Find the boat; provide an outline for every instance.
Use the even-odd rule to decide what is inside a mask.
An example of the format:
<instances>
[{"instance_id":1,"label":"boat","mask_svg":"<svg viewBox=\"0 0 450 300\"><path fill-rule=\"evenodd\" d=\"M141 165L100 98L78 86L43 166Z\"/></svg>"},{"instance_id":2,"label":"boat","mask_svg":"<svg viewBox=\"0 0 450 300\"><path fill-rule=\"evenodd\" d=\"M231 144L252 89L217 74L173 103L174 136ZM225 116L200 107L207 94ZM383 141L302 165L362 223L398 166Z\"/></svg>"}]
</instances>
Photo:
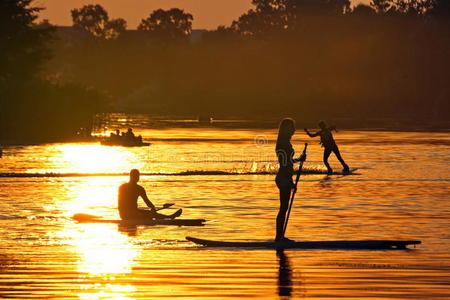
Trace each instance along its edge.
<instances>
[{"instance_id":1,"label":"boat","mask_svg":"<svg viewBox=\"0 0 450 300\"><path fill-rule=\"evenodd\" d=\"M352 240L348 241L344 240L339 241L321 241L277 242L273 241L259 242L232 242L208 240L191 237L186 237L186 240L190 241L196 244L208 247L222 247L245 248L250 248L295 249L293 248L300 249L375 249L379 250L398 249L408 249L407 245L416 245L421 244L421 241L411 240Z\"/></svg>"},{"instance_id":2,"label":"boat","mask_svg":"<svg viewBox=\"0 0 450 300\"><path fill-rule=\"evenodd\" d=\"M104 219L100 217L87 214L82 214L80 213L75 215L71 218L79 223L104 223L124 225L135 226L145 225L146 226L167 225L182 226L203 226L206 220L202 219L159 219L161 220L153 219L140 219L132 220L110 219Z\"/></svg>"},{"instance_id":3,"label":"boat","mask_svg":"<svg viewBox=\"0 0 450 300\"><path fill-rule=\"evenodd\" d=\"M128 128L127 132L122 132L121 134L119 130L116 130L115 134L114 131L110 133L109 137L105 138L100 141L101 144L107 146L111 146L134 147L150 146L150 143L144 143L142 139L142 136L135 136L132 129Z\"/></svg>"},{"instance_id":4,"label":"boat","mask_svg":"<svg viewBox=\"0 0 450 300\"><path fill-rule=\"evenodd\" d=\"M101 145L109 146L113 146L132 147L137 147L148 146L151 144L149 143L142 142L138 140L134 140L130 141L131 140L126 140L120 141L112 140L108 138L100 141Z\"/></svg>"}]
</instances>

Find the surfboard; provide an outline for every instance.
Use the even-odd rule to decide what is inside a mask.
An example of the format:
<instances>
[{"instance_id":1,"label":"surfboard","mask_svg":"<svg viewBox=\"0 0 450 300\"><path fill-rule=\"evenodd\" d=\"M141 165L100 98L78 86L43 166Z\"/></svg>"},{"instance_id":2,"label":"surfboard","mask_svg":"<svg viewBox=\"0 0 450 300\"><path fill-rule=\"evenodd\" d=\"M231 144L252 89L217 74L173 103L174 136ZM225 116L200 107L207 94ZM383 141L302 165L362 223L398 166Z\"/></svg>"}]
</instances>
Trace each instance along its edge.
<instances>
[{"instance_id":1,"label":"surfboard","mask_svg":"<svg viewBox=\"0 0 450 300\"><path fill-rule=\"evenodd\" d=\"M157 220L149 219L147 220L143 219L131 220L109 219L104 219L100 217L86 214L75 214L72 219L80 223L105 223L125 225L135 226L144 225L148 226L163 225L186 226L203 226L206 221L205 219L165 219Z\"/></svg>"},{"instance_id":2,"label":"surfboard","mask_svg":"<svg viewBox=\"0 0 450 300\"><path fill-rule=\"evenodd\" d=\"M343 172L342 170L336 171L332 171L334 172L330 175L359 175L354 172L358 170L358 168L350 168L348 172ZM325 169L323 174L327 174L327 172Z\"/></svg>"},{"instance_id":3,"label":"surfboard","mask_svg":"<svg viewBox=\"0 0 450 300\"><path fill-rule=\"evenodd\" d=\"M409 240L352 240L348 241L344 240L340 241L312 241L290 242L276 242L272 241L264 242L235 242L217 241L194 238L195 237L186 237L187 240L199 245L202 245L208 247L225 247L248 248L282 248L287 249L291 248L304 249L407 249L407 245L416 245L421 244L421 241Z\"/></svg>"}]
</instances>

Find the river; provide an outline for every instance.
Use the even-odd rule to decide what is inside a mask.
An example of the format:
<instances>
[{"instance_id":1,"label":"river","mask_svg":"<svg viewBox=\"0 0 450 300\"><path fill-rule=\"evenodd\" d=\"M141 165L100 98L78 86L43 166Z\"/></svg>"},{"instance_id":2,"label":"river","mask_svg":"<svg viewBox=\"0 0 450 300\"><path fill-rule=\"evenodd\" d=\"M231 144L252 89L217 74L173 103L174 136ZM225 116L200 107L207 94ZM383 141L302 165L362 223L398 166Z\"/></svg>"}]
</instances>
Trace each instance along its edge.
<instances>
[{"instance_id":1,"label":"river","mask_svg":"<svg viewBox=\"0 0 450 300\"><path fill-rule=\"evenodd\" d=\"M410 250L294 250L276 251L272 250L203 248L185 240L185 236L232 241L267 241L274 237L274 224L279 201L273 173L277 167L274 149L276 130L252 129L186 128L142 129L137 131L153 145L139 148L108 147L95 143L71 143L4 147L0 165L0 298L107 299L235 299L240 298L273 299L323 298L422 299L450 299L450 174L450 133L363 131L339 131L335 136L345 160L355 171L349 176L323 174L322 151L317 141L298 131L292 142L299 154L305 142L309 142L308 154L286 235L292 239L313 241L326 240L387 239L421 240L422 244ZM117 219L117 187L127 181L126 172L137 167L143 174L140 183L155 204L176 203L175 208L183 208L183 218L204 218L208 220L204 227L139 226L132 228L109 224L79 224L70 218L75 213L88 213ZM341 168L333 154L330 160L336 171Z\"/></svg>"}]
</instances>

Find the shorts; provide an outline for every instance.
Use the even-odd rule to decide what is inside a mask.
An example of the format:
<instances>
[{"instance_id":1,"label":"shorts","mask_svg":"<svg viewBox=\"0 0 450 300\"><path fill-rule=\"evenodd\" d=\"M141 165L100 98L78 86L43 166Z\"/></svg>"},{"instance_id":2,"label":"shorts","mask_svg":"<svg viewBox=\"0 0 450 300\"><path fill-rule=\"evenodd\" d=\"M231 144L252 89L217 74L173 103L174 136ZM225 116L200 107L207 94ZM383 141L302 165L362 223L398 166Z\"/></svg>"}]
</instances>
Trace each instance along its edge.
<instances>
[{"instance_id":1,"label":"shorts","mask_svg":"<svg viewBox=\"0 0 450 300\"><path fill-rule=\"evenodd\" d=\"M146 219L150 219L154 218L153 213L147 210L137 209L138 210L124 212L120 211L119 213L122 220L127 220Z\"/></svg>"}]
</instances>

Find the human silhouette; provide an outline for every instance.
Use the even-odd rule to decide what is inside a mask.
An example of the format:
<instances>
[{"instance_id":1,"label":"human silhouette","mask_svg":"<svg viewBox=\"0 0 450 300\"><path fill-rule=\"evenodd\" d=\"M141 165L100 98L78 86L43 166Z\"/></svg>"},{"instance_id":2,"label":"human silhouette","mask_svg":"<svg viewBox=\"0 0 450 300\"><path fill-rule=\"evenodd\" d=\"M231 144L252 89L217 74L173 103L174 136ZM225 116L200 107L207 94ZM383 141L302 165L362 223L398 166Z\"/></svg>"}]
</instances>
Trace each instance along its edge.
<instances>
[{"instance_id":1,"label":"human silhouette","mask_svg":"<svg viewBox=\"0 0 450 300\"><path fill-rule=\"evenodd\" d=\"M281 296L285 296L290 297L292 294L293 287L292 274L292 270L288 258L284 252L284 249L276 249L276 253L278 258L279 263L278 284L278 295Z\"/></svg>"},{"instance_id":2,"label":"human silhouette","mask_svg":"<svg viewBox=\"0 0 450 300\"><path fill-rule=\"evenodd\" d=\"M292 178L294 173L293 162L306 161L306 155L302 155L299 159L293 159L295 152L290 141L295 131L295 121L290 118L285 118L280 122L276 148L276 153L279 164L279 169L275 181L279 190L280 196L280 206L276 221L276 234L275 241L292 241L289 239L284 237L284 226L287 212L292 191L295 187Z\"/></svg>"},{"instance_id":3,"label":"human silhouette","mask_svg":"<svg viewBox=\"0 0 450 300\"><path fill-rule=\"evenodd\" d=\"M349 172L349 166L346 164L341 155L338 147L334 139L332 134L332 130L335 130L337 133L336 126L328 126L325 121L320 121L318 124L321 130L315 133L310 133L307 128L304 129L307 134L312 137L320 136L321 141L320 142L324 149L323 158L324 163L327 168L327 172L330 176L333 172L333 171L328 162L328 158L332 152L334 153L342 165L344 174Z\"/></svg>"},{"instance_id":4,"label":"human silhouette","mask_svg":"<svg viewBox=\"0 0 450 300\"><path fill-rule=\"evenodd\" d=\"M128 129L125 135L129 140L133 141L135 139L135 135L132 129L133 128L128 128Z\"/></svg>"},{"instance_id":5,"label":"human silhouette","mask_svg":"<svg viewBox=\"0 0 450 300\"><path fill-rule=\"evenodd\" d=\"M137 169L130 170L130 175L129 182L123 184L119 187L118 198L118 207L120 216L122 220L139 219L173 219L181 215L182 211L181 208L173 214L169 216L157 213L154 205L149 199L146 194L145 189L141 186L137 184L141 175ZM143 199L145 203L151 210L138 209L137 201L140 196Z\"/></svg>"}]
</instances>

